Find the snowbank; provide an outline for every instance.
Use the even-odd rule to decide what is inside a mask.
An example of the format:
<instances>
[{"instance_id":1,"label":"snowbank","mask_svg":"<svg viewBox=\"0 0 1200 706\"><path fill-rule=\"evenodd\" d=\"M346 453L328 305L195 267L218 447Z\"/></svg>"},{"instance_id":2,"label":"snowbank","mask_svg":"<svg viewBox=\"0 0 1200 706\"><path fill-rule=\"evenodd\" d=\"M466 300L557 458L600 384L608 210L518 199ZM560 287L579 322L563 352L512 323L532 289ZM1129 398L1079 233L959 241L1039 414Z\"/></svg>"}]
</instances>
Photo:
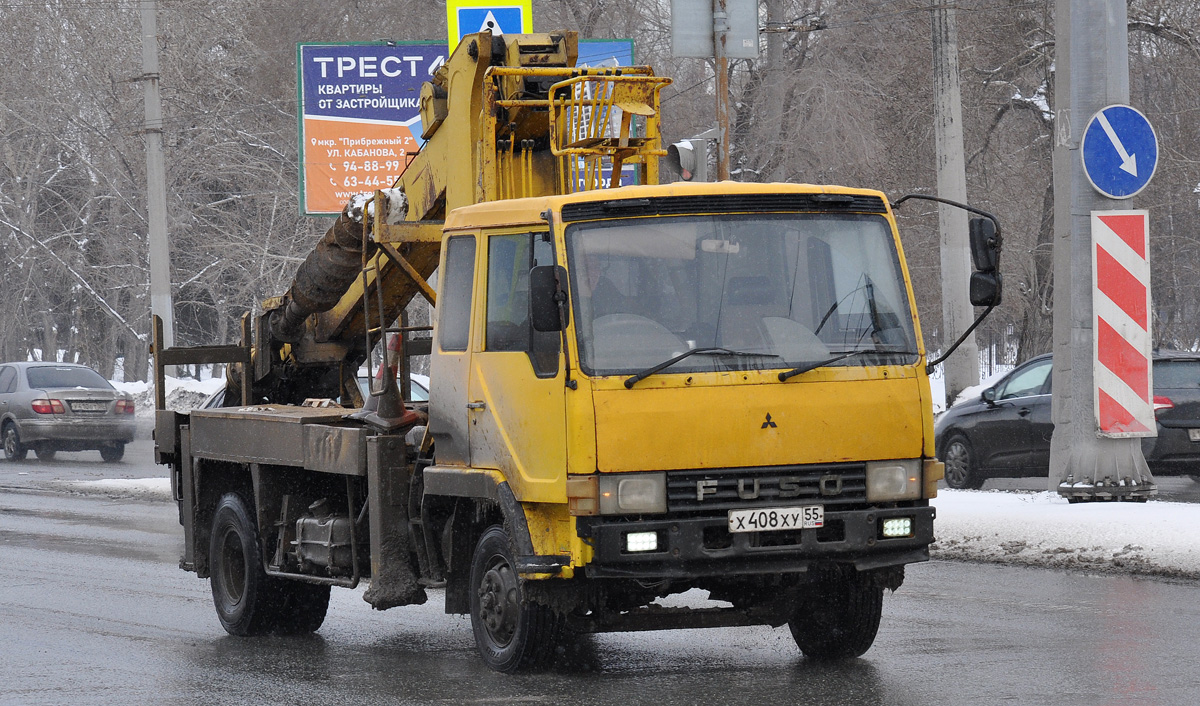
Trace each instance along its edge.
<instances>
[{"instance_id":1,"label":"snowbank","mask_svg":"<svg viewBox=\"0 0 1200 706\"><path fill-rule=\"evenodd\" d=\"M967 491L941 490L932 504L938 509L935 530L937 540L931 551L935 558L1185 577L1200 578L1200 505L1168 502L1128 503L1069 503L1055 493L1016 493L1009 491Z\"/></svg>"},{"instance_id":2,"label":"snowbank","mask_svg":"<svg viewBox=\"0 0 1200 706\"><path fill-rule=\"evenodd\" d=\"M222 388L225 383L224 378L209 378L202 380L190 378L176 378L168 376L165 379L166 395L166 407L177 412L186 412L200 406L208 396ZM155 408L153 383L144 381L128 382L111 381L114 387L134 396L136 417L153 421Z\"/></svg>"},{"instance_id":3,"label":"snowbank","mask_svg":"<svg viewBox=\"0 0 1200 706\"><path fill-rule=\"evenodd\" d=\"M144 478L142 479L106 479L91 481L66 481L61 484L71 491L89 495L102 495L115 498L133 498L158 501L173 501L169 478Z\"/></svg>"}]
</instances>

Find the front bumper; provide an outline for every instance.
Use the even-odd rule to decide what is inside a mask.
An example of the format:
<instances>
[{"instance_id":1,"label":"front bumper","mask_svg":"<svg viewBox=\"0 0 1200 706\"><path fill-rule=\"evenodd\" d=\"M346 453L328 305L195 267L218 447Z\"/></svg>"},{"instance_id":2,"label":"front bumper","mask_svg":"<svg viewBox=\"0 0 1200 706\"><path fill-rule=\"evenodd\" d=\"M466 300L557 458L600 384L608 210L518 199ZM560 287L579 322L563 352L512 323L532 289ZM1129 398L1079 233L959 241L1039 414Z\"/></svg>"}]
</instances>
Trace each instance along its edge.
<instances>
[{"instance_id":1,"label":"front bumper","mask_svg":"<svg viewBox=\"0 0 1200 706\"><path fill-rule=\"evenodd\" d=\"M98 448L104 444L116 442L127 443L133 441L136 431L136 424L133 420L70 418L60 418L45 420L24 420L19 423L18 430L22 443L29 444L41 442L62 443L77 447L85 447Z\"/></svg>"},{"instance_id":2,"label":"front bumper","mask_svg":"<svg viewBox=\"0 0 1200 706\"><path fill-rule=\"evenodd\" d=\"M878 509L840 510L826 507L824 528L790 532L728 533L726 517L684 517L634 521L602 517L577 517L577 533L594 548L593 559L585 568L586 575L595 578L673 578L805 572L812 564L832 561L854 565L860 571L924 561L929 559L928 546L933 542L933 506ZM658 532L659 550L652 552L626 553L624 536L629 532ZM913 534L907 538L882 538L880 528L884 518L912 517Z\"/></svg>"}]
</instances>

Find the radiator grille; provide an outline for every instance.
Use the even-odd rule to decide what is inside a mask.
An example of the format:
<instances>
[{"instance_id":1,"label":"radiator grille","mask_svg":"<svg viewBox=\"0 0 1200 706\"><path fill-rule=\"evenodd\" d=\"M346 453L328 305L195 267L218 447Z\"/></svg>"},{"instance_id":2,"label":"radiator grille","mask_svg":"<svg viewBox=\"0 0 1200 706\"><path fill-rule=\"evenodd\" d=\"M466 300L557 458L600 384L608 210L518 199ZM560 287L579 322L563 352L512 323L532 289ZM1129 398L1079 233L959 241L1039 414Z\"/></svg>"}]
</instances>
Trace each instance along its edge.
<instances>
[{"instance_id":1,"label":"radiator grille","mask_svg":"<svg viewBox=\"0 0 1200 706\"><path fill-rule=\"evenodd\" d=\"M863 504L866 500L865 464L828 464L675 471L667 472L668 509L672 512L723 512L733 509L772 507L817 503L828 506Z\"/></svg>"}]
</instances>

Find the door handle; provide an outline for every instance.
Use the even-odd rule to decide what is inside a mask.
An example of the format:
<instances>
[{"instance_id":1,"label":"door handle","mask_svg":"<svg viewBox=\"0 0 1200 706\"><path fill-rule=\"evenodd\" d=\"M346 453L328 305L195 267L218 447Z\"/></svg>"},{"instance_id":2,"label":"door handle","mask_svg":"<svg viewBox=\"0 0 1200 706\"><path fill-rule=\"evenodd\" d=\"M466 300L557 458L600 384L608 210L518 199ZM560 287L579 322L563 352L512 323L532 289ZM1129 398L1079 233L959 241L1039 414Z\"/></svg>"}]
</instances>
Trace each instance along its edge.
<instances>
[{"instance_id":1,"label":"door handle","mask_svg":"<svg viewBox=\"0 0 1200 706\"><path fill-rule=\"evenodd\" d=\"M1023 407L1018 410L1018 415L1024 417L1029 415L1031 411L1029 407Z\"/></svg>"},{"instance_id":2,"label":"door handle","mask_svg":"<svg viewBox=\"0 0 1200 706\"><path fill-rule=\"evenodd\" d=\"M468 402L465 406L470 410L481 410L486 409L486 403L482 401Z\"/></svg>"}]
</instances>

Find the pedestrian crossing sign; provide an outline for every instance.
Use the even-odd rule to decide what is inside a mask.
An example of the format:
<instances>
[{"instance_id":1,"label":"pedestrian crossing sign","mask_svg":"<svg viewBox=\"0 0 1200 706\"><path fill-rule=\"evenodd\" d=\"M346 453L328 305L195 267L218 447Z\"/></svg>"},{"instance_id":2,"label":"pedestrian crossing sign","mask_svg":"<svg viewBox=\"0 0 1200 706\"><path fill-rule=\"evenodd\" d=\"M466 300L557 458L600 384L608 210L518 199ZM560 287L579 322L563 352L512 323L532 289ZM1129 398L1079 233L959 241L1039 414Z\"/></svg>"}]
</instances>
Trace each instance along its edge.
<instances>
[{"instance_id":1,"label":"pedestrian crossing sign","mask_svg":"<svg viewBox=\"0 0 1200 706\"><path fill-rule=\"evenodd\" d=\"M531 33L533 29L531 0L517 0L509 4L500 4L495 0L447 0L447 14L451 52L465 35L488 30L494 35Z\"/></svg>"}]
</instances>

